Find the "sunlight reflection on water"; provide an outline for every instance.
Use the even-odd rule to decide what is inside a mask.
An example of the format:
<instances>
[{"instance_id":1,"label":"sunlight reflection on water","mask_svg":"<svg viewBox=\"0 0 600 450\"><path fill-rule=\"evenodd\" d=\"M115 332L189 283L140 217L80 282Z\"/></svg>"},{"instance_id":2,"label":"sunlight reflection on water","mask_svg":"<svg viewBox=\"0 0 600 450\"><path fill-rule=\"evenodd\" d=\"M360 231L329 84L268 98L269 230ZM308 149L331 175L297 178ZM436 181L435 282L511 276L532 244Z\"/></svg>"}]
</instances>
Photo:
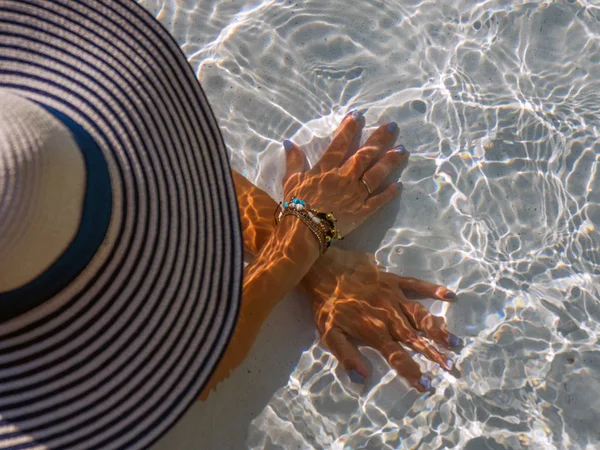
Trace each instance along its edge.
<instances>
[{"instance_id":1,"label":"sunlight reflection on water","mask_svg":"<svg viewBox=\"0 0 600 450\"><path fill-rule=\"evenodd\" d=\"M378 260L393 271L446 284L459 293L459 301L448 308L434 302L433 311L445 315L453 332L467 338L467 345L457 362L463 377L457 379L424 360L418 360L435 377L436 395L422 397L398 380L375 351L362 349L373 367L373 379L364 391L353 385L329 353L317 344L305 352L289 379L250 426L248 446L253 449L399 449L478 448L585 449L600 447L599 252L600 196L598 102L600 95L600 7L585 1L524 3L506 0L472 1L368 1L352 8L343 0L277 1L142 0L143 4L171 30L200 76L231 153L233 167L279 199L283 164L280 141L289 137L305 147L313 163L336 124L350 108L368 108L366 118L371 127L390 119L400 123L400 141L411 151L411 162L401 177L405 188L401 203L389 208L345 242L346 246L376 251Z\"/></svg>"}]
</instances>

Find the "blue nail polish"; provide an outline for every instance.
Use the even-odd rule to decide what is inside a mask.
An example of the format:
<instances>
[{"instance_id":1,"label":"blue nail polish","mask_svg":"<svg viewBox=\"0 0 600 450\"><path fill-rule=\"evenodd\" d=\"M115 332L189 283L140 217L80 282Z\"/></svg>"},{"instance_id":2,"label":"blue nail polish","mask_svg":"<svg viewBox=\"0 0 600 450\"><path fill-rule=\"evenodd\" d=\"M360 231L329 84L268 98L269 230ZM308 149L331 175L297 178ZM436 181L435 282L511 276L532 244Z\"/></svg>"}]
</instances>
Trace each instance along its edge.
<instances>
[{"instance_id":1,"label":"blue nail polish","mask_svg":"<svg viewBox=\"0 0 600 450\"><path fill-rule=\"evenodd\" d=\"M286 139L286 140L283 141L283 145L286 152L290 151L293 147L294 145L291 141Z\"/></svg>"},{"instance_id":2,"label":"blue nail polish","mask_svg":"<svg viewBox=\"0 0 600 450\"><path fill-rule=\"evenodd\" d=\"M449 340L447 340L450 347L456 347L459 345L460 341L458 337L452 334L449 334L448 339Z\"/></svg>"},{"instance_id":3,"label":"blue nail polish","mask_svg":"<svg viewBox=\"0 0 600 450\"><path fill-rule=\"evenodd\" d=\"M454 362L450 359L447 359L446 364L448 366L449 370L452 370L454 366Z\"/></svg>"},{"instance_id":4,"label":"blue nail polish","mask_svg":"<svg viewBox=\"0 0 600 450\"><path fill-rule=\"evenodd\" d=\"M348 372L349 377L352 382L360 384L364 384L366 379L364 377L354 370L350 370L352 371Z\"/></svg>"},{"instance_id":5,"label":"blue nail polish","mask_svg":"<svg viewBox=\"0 0 600 450\"><path fill-rule=\"evenodd\" d=\"M399 146L394 149L397 152L401 155L403 155L407 153L407 152L406 148L402 145Z\"/></svg>"},{"instance_id":6,"label":"blue nail polish","mask_svg":"<svg viewBox=\"0 0 600 450\"><path fill-rule=\"evenodd\" d=\"M354 110L353 112L352 110L351 116L354 120L358 120L361 116L361 114L358 110Z\"/></svg>"},{"instance_id":7,"label":"blue nail polish","mask_svg":"<svg viewBox=\"0 0 600 450\"><path fill-rule=\"evenodd\" d=\"M419 380L419 384L426 390L430 390L431 388L431 380L427 377L423 375Z\"/></svg>"},{"instance_id":8,"label":"blue nail polish","mask_svg":"<svg viewBox=\"0 0 600 450\"><path fill-rule=\"evenodd\" d=\"M403 188L403 183L400 181L399 180L396 184L396 188L399 190L402 190Z\"/></svg>"},{"instance_id":9,"label":"blue nail polish","mask_svg":"<svg viewBox=\"0 0 600 450\"><path fill-rule=\"evenodd\" d=\"M393 133L397 130L398 126L396 122L391 122L386 126L386 130L390 133Z\"/></svg>"},{"instance_id":10,"label":"blue nail polish","mask_svg":"<svg viewBox=\"0 0 600 450\"><path fill-rule=\"evenodd\" d=\"M445 298L451 300L456 298L456 293L450 291L445 294Z\"/></svg>"}]
</instances>

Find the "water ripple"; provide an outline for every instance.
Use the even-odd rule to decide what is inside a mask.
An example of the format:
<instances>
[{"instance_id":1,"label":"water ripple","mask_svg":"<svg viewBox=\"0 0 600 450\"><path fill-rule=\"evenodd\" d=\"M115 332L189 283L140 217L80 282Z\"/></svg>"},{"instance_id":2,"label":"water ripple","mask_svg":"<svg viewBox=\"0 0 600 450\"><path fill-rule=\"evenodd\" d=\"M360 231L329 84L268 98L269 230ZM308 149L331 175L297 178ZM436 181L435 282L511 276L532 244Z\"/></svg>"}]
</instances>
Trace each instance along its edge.
<instances>
[{"instance_id":1,"label":"water ripple","mask_svg":"<svg viewBox=\"0 0 600 450\"><path fill-rule=\"evenodd\" d=\"M435 378L436 394L422 397L395 376L378 353L362 347L374 374L367 388L359 389L318 342L303 354L287 385L280 387L250 427L247 446L252 449L514 449L587 449L600 447L600 301L600 171L598 160L600 153L600 8L595 2L579 0L528 3L503 0L441 2L421 0L363 1L358 7L341 0L290 1L286 0L144 0L140 1L171 30L196 69L224 133L234 167L278 198L283 170L280 141L288 137L305 146L311 161L317 160L326 140L348 108L368 108L366 118L371 127L388 119L400 123L400 139L411 152L411 164L402 176L405 188L402 201L348 240L346 245L377 250L377 260L396 272L445 283L460 293L460 300L449 308L434 301L432 311L445 315L455 333L467 337L467 344L457 363L463 376L457 379L424 360L416 358Z\"/></svg>"}]
</instances>

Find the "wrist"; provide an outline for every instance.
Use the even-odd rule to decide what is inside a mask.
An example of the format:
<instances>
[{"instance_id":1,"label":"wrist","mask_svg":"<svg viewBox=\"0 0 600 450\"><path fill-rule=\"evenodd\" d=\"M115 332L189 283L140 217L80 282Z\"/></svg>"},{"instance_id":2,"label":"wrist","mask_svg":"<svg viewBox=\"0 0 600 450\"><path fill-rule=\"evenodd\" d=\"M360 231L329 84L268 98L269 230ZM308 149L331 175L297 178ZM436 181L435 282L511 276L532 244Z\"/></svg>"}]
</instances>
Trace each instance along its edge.
<instances>
[{"instance_id":1,"label":"wrist","mask_svg":"<svg viewBox=\"0 0 600 450\"><path fill-rule=\"evenodd\" d=\"M336 254L341 251L334 247L330 247L327 252L319 257L301 280L300 285L311 298L311 302L321 297L318 291L319 291L329 285L334 281L334 277L330 270L330 267L335 264Z\"/></svg>"},{"instance_id":2,"label":"wrist","mask_svg":"<svg viewBox=\"0 0 600 450\"><path fill-rule=\"evenodd\" d=\"M283 217L291 215L296 217L304 223L312 232L319 242L320 254L322 254L329 248L333 241L343 239L336 225L337 220L332 212L323 212L313 208L310 204L299 198L293 197L290 201L284 202L281 206L278 217L280 221Z\"/></svg>"},{"instance_id":3,"label":"wrist","mask_svg":"<svg viewBox=\"0 0 600 450\"><path fill-rule=\"evenodd\" d=\"M285 216L280 221L275 231L274 235L278 242L281 243L284 256L299 267L305 267L304 275L321 255L320 245L318 238L310 228L297 217L293 216Z\"/></svg>"}]
</instances>

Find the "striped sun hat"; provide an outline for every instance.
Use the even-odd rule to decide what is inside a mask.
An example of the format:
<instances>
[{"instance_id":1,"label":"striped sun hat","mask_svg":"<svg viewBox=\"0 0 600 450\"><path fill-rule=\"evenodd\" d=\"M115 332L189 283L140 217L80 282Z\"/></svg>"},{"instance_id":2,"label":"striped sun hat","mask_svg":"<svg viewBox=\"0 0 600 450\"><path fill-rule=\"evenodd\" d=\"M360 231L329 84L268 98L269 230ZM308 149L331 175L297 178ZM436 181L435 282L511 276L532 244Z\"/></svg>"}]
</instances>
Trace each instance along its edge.
<instances>
[{"instance_id":1,"label":"striped sun hat","mask_svg":"<svg viewBox=\"0 0 600 450\"><path fill-rule=\"evenodd\" d=\"M0 0L0 449L107 449L148 447L174 423L198 396L224 351L236 321L240 300L242 272L242 245L235 194L224 144L213 114L189 64L170 35L134 0Z\"/></svg>"}]
</instances>

